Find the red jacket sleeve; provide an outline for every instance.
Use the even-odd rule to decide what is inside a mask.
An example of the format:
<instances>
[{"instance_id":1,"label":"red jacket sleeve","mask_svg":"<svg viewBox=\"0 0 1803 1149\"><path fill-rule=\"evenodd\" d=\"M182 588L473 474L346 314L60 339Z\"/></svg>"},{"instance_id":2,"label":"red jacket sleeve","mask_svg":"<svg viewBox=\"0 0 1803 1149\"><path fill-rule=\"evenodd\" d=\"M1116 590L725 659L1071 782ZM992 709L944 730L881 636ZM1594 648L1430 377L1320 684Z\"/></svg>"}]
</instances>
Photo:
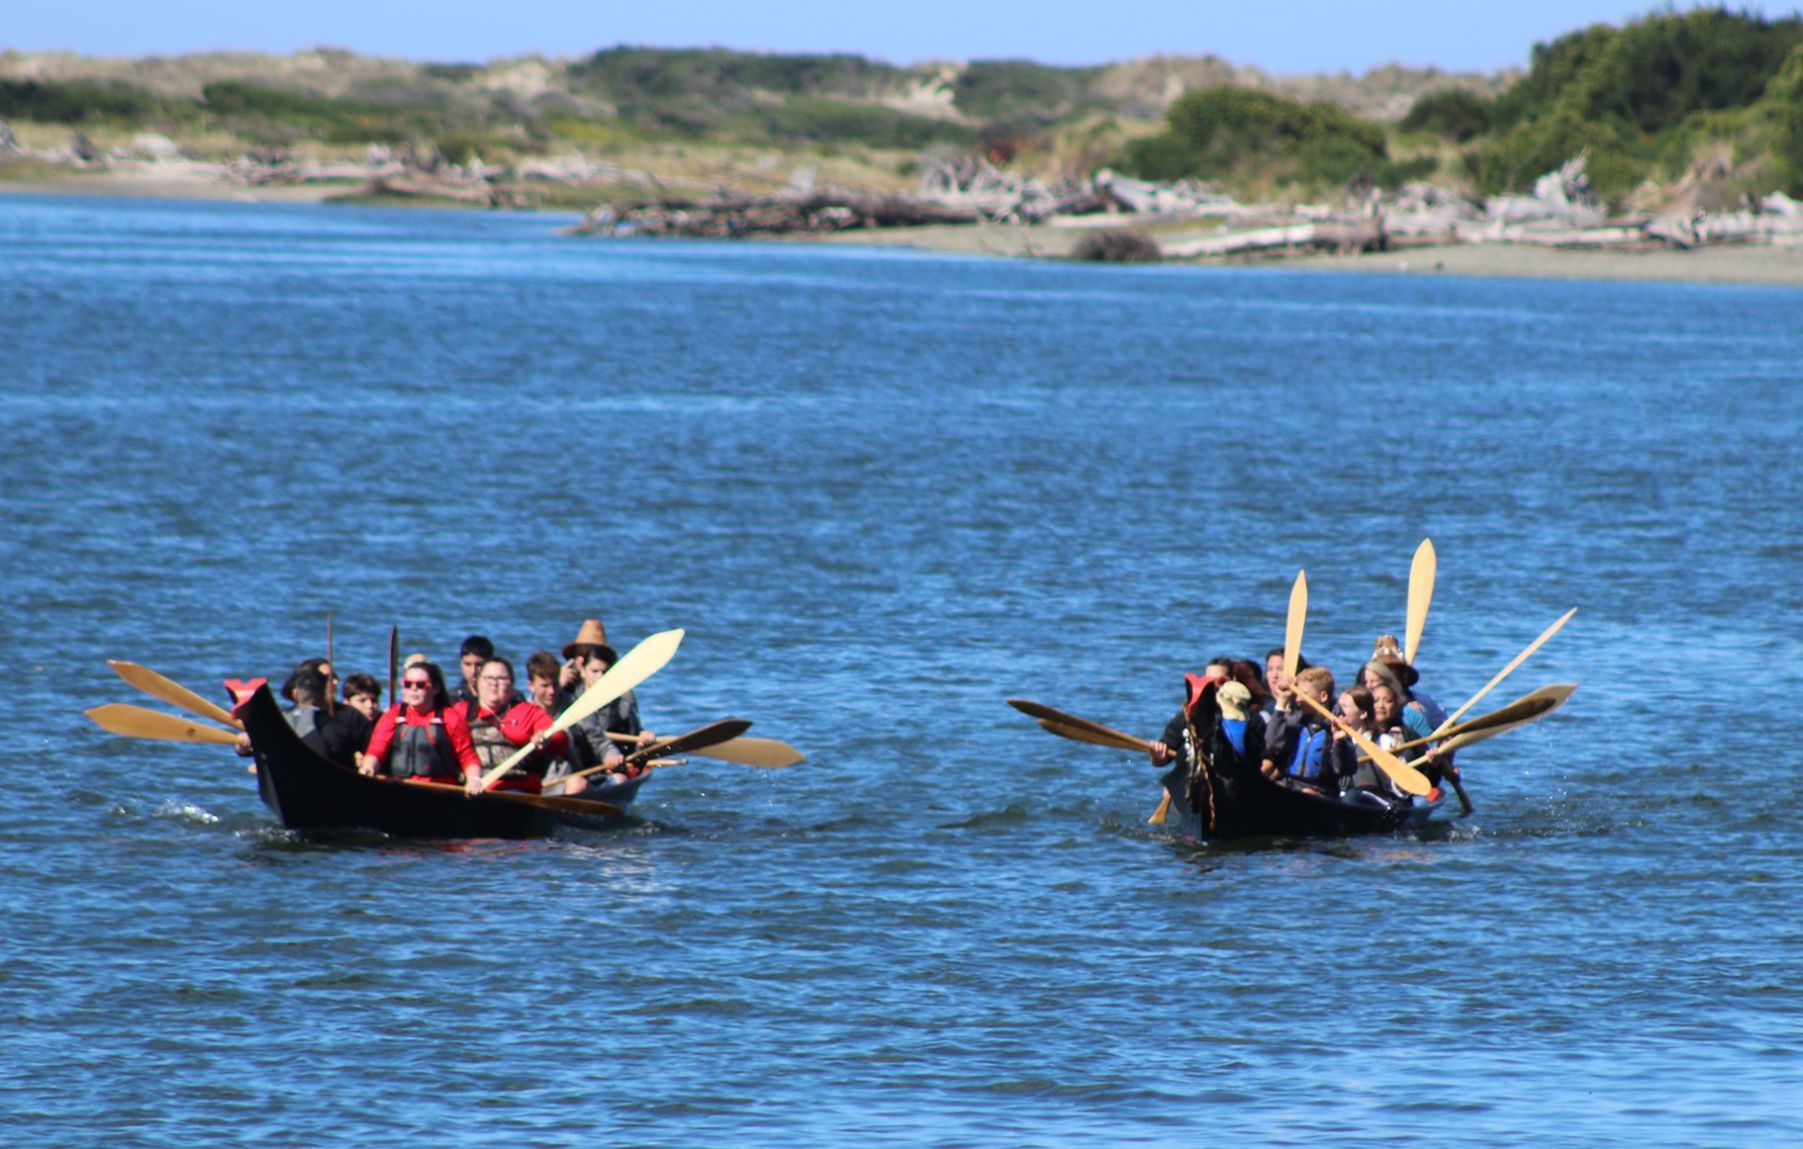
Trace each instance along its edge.
<instances>
[{"instance_id":1,"label":"red jacket sleeve","mask_svg":"<svg viewBox=\"0 0 1803 1149\"><path fill-rule=\"evenodd\" d=\"M512 708L502 720L500 728L504 736L516 747L527 745L535 735L553 725L554 720L549 713L535 703L523 702ZM547 740L546 749L554 757L562 756L568 751L569 741L566 731L558 731Z\"/></svg>"},{"instance_id":2,"label":"red jacket sleeve","mask_svg":"<svg viewBox=\"0 0 1803 1149\"><path fill-rule=\"evenodd\" d=\"M367 747L364 752L381 763L386 763L395 735L395 728L399 711L399 707L391 707L382 714L373 730Z\"/></svg>"}]
</instances>

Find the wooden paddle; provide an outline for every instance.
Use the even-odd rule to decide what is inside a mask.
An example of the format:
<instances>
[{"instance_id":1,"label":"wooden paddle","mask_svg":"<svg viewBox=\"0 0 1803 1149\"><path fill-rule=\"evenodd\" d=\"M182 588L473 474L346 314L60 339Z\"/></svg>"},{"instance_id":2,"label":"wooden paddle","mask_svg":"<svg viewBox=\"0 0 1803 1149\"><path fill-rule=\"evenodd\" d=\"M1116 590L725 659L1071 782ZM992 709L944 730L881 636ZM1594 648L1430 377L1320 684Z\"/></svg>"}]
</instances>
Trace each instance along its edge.
<instances>
[{"instance_id":1,"label":"wooden paddle","mask_svg":"<svg viewBox=\"0 0 1803 1149\"><path fill-rule=\"evenodd\" d=\"M1455 724L1457 720L1562 628L1576 612L1577 608L1573 608L1554 623L1508 664L1478 692L1454 713L1433 733L1437 738Z\"/></svg>"},{"instance_id":2,"label":"wooden paddle","mask_svg":"<svg viewBox=\"0 0 1803 1149\"><path fill-rule=\"evenodd\" d=\"M594 800L550 795L535 795L511 790L492 790L474 797L500 800L535 806L560 812L578 814L594 817L622 817L625 811L609 803ZM410 780L386 780L398 785L416 786L464 795L464 788L458 785Z\"/></svg>"},{"instance_id":3,"label":"wooden paddle","mask_svg":"<svg viewBox=\"0 0 1803 1149\"><path fill-rule=\"evenodd\" d=\"M1516 722L1484 729L1473 730L1468 728L1450 737L1437 748L1444 754L1452 753L1466 746L1483 741L1521 726L1536 721L1558 707L1554 705L1531 717L1522 719ZM1575 689L1575 685L1568 684L1568 689Z\"/></svg>"},{"instance_id":4,"label":"wooden paddle","mask_svg":"<svg viewBox=\"0 0 1803 1149\"><path fill-rule=\"evenodd\" d=\"M1433 594L1437 568L1437 555L1430 539L1424 539L1415 553L1410 570L1403 656L1406 662L1413 664Z\"/></svg>"},{"instance_id":5,"label":"wooden paddle","mask_svg":"<svg viewBox=\"0 0 1803 1149\"><path fill-rule=\"evenodd\" d=\"M1305 571L1299 570L1290 595L1284 645L1284 671L1292 689L1299 664L1308 600Z\"/></svg>"},{"instance_id":6,"label":"wooden paddle","mask_svg":"<svg viewBox=\"0 0 1803 1149\"><path fill-rule=\"evenodd\" d=\"M331 673L326 676L325 687L325 696L323 707L328 719L335 715L336 709L334 682L337 669L333 655L333 619L332 612L328 610L326 614L326 663L331 669Z\"/></svg>"},{"instance_id":7,"label":"wooden paddle","mask_svg":"<svg viewBox=\"0 0 1803 1149\"><path fill-rule=\"evenodd\" d=\"M693 755L762 768L780 768L806 761L805 756L787 743L774 739L744 737L730 739L707 748L690 750ZM625 743L637 743L638 736L608 731L607 737Z\"/></svg>"},{"instance_id":8,"label":"wooden paddle","mask_svg":"<svg viewBox=\"0 0 1803 1149\"><path fill-rule=\"evenodd\" d=\"M390 635L388 641L388 695L385 706L394 704L399 700L396 694L398 673L398 626L391 625Z\"/></svg>"},{"instance_id":9,"label":"wooden paddle","mask_svg":"<svg viewBox=\"0 0 1803 1149\"><path fill-rule=\"evenodd\" d=\"M231 726L241 728L241 723L228 711L158 672L134 663L118 660L108 660L107 664L126 682L143 692L194 714Z\"/></svg>"},{"instance_id":10,"label":"wooden paddle","mask_svg":"<svg viewBox=\"0 0 1803 1149\"><path fill-rule=\"evenodd\" d=\"M1377 744L1366 735L1342 720L1339 716L1307 694L1298 689L1294 696L1348 734L1359 748L1402 790L1413 795L1426 795L1433 789L1426 777L1414 768Z\"/></svg>"},{"instance_id":11,"label":"wooden paddle","mask_svg":"<svg viewBox=\"0 0 1803 1149\"><path fill-rule=\"evenodd\" d=\"M656 757L685 753L699 753L700 748L714 746L736 738L753 724L746 720L730 719L715 722L673 738L656 741L625 757L622 762L614 766L602 764L576 771L555 781L562 782L596 773L627 769Z\"/></svg>"},{"instance_id":12,"label":"wooden paddle","mask_svg":"<svg viewBox=\"0 0 1803 1149\"><path fill-rule=\"evenodd\" d=\"M107 704L84 711L85 715L109 733L137 738L229 746L237 745L239 734L209 725L198 724L189 719L126 704Z\"/></svg>"},{"instance_id":13,"label":"wooden paddle","mask_svg":"<svg viewBox=\"0 0 1803 1149\"><path fill-rule=\"evenodd\" d=\"M1152 743L1143 739L1026 699L1010 698L1007 704L1034 718L1044 720L1064 729L1051 731L1067 737L1073 736L1065 731L1084 731L1109 741L1102 741L1086 738L1077 739L1103 745L1114 745L1122 749L1149 751Z\"/></svg>"},{"instance_id":14,"label":"wooden paddle","mask_svg":"<svg viewBox=\"0 0 1803 1149\"><path fill-rule=\"evenodd\" d=\"M572 703L545 733L549 735L567 729L631 690L662 668L673 656L685 633L681 628L655 634L645 639L622 657ZM487 791L503 776L535 751L535 747L529 743L484 774L481 781L482 790Z\"/></svg>"},{"instance_id":15,"label":"wooden paddle","mask_svg":"<svg viewBox=\"0 0 1803 1149\"><path fill-rule=\"evenodd\" d=\"M1141 753L1145 752L1135 739L1123 740L1110 734L1104 734L1088 728L1067 726L1049 719L1037 719L1038 725L1050 733L1075 741L1130 752Z\"/></svg>"},{"instance_id":16,"label":"wooden paddle","mask_svg":"<svg viewBox=\"0 0 1803 1149\"><path fill-rule=\"evenodd\" d=\"M1414 748L1436 740L1443 741L1471 734L1461 745L1483 740L1538 720L1563 705L1578 686L1574 682L1541 687L1503 707L1463 723L1443 729L1427 738L1416 739L1391 748L1395 752Z\"/></svg>"},{"instance_id":17,"label":"wooden paddle","mask_svg":"<svg viewBox=\"0 0 1803 1149\"><path fill-rule=\"evenodd\" d=\"M1166 824L1168 813L1172 803L1172 798L1167 788L1155 812L1147 820L1149 824L1162 825Z\"/></svg>"}]
</instances>

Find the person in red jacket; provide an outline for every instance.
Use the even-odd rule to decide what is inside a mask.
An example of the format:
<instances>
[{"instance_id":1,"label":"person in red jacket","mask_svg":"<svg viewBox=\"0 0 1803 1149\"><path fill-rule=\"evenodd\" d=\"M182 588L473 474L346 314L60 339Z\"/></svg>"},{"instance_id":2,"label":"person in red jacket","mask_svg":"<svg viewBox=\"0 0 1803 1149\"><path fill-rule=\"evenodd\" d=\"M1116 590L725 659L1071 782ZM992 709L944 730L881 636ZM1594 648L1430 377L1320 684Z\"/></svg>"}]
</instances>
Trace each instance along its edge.
<instances>
[{"instance_id":1,"label":"person in red jacket","mask_svg":"<svg viewBox=\"0 0 1803 1149\"><path fill-rule=\"evenodd\" d=\"M546 733L555 721L547 710L532 701L515 702L514 673L510 662L496 655L480 666L476 679L477 699L459 704L458 708L466 718L484 773L511 757L520 747L532 746L535 752L496 781L492 789L541 793L546 767L568 751L568 736L564 732Z\"/></svg>"},{"instance_id":2,"label":"person in red jacket","mask_svg":"<svg viewBox=\"0 0 1803 1149\"><path fill-rule=\"evenodd\" d=\"M373 731L366 751L359 761L359 769L367 775L384 774L397 779L456 784L461 776L466 793L473 795L481 791L481 765L470 735L469 724L459 707L446 707L443 674L435 664L424 662L408 667L401 680L401 701L384 712Z\"/></svg>"}]
</instances>

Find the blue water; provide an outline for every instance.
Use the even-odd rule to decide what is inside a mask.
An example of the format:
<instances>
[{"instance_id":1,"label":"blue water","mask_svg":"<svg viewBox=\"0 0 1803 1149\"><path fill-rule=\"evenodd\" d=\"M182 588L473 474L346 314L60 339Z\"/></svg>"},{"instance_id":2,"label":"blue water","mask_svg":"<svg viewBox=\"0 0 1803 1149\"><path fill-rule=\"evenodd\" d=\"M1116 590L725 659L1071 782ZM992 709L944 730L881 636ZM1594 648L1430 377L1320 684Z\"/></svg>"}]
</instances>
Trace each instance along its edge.
<instances>
[{"instance_id":1,"label":"blue water","mask_svg":"<svg viewBox=\"0 0 1803 1149\"><path fill-rule=\"evenodd\" d=\"M1163 1144L1793 1145L1803 1141L1803 838L1797 810L1803 658L1803 292L1787 289L1335 275L1227 268L1110 269L817 248L566 240L549 217L0 197L0 630L16 759L0 807L0 1139L11 1145ZM529 843L298 842L277 827L229 752L102 735L79 712L137 696L103 661L137 660L203 692L322 653L329 610L340 669L384 673L386 632L451 664L462 635L482 630L517 660L600 614L619 646L676 625L689 637L639 699L660 732L739 715L811 756L776 772L696 759L647 786L630 829ZM1460 703L1569 607L1579 614L1479 708L1561 680L1583 684L1562 712L1463 757L1476 814L1425 834L1345 842L1199 847L1146 824L1159 792L1144 759L1048 738L1001 701L1017 694L1153 736L1207 657L1276 646L1296 570L1312 587L1305 653L1344 673L1403 618L1410 554L1431 535L1441 570L1419 662L1442 701Z\"/></svg>"}]
</instances>

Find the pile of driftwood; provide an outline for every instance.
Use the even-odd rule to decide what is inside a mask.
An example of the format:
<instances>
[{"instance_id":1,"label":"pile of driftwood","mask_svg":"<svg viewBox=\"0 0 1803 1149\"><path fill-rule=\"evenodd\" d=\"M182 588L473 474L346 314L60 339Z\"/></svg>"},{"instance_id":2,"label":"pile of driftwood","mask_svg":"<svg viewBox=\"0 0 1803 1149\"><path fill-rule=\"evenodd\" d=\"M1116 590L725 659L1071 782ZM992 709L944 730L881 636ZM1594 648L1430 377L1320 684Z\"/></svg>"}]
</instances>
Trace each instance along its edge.
<instances>
[{"instance_id":1,"label":"pile of driftwood","mask_svg":"<svg viewBox=\"0 0 1803 1149\"><path fill-rule=\"evenodd\" d=\"M977 208L909 197L887 196L844 189L760 197L662 198L608 205L587 212L582 222L566 230L566 234L740 238L758 235L835 232L859 228L890 228L979 222L983 217Z\"/></svg>"}]
</instances>

